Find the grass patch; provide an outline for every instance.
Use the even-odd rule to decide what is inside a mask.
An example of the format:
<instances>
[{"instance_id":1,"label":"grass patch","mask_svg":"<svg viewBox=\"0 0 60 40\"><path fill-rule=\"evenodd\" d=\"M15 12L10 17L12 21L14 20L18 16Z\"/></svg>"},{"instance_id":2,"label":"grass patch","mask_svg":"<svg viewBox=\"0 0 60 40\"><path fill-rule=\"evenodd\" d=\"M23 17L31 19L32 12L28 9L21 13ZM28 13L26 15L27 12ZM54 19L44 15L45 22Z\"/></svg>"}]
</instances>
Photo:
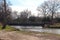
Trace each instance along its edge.
<instances>
[{"instance_id":1,"label":"grass patch","mask_svg":"<svg viewBox=\"0 0 60 40\"><path fill-rule=\"evenodd\" d=\"M2 26L0 24L0 30L2 30Z\"/></svg>"},{"instance_id":2,"label":"grass patch","mask_svg":"<svg viewBox=\"0 0 60 40\"><path fill-rule=\"evenodd\" d=\"M7 31L16 31L17 29L7 25L5 29Z\"/></svg>"},{"instance_id":3,"label":"grass patch","mask_svg":"<svg viewBox=\"0 0 60 40\"><path fill-rule=\"evenodd\" d=\"M52 25L49 26L52 27L60 28L60 23L56 23Z\"/></svg>"},{"instance_id":4,"label":"grass patch","mask_svg":"<svg viewBox=\"0 0 60 40\"><path fill-rule=\"evenodd\" d=\"M19 29L17 29L8 25L7 25L5 29L3 30L10 31L19 31ZM0 24L0 30L2 30L2 26Z\"/></svg>"}]
</instances>

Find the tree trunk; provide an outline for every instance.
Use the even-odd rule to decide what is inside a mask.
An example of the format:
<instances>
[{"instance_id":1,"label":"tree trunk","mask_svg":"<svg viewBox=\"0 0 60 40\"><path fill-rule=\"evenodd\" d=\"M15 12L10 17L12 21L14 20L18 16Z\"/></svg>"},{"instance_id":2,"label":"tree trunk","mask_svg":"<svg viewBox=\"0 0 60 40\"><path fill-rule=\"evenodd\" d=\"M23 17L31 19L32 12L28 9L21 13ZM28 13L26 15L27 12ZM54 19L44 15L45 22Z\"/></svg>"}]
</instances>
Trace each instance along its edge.
<instances>
[{"instance_id":1,"label":"tree trunk","mask_svg":"<svg viewBox=\"0 0 60 40\"><path fill-rule=\"evenodd\" d=\"M52 21L51 19L51 24L53 24L53 23L54 19L53 21L54 17L53 19L54 13L52 10L52 17L51 15Z\"/></svg>"},{"instance_id":2,"label":"tree trunk","mask_svg":"<svg viewBox=\"0 0 60 40\"><path fill-rule=\"evenodd\" d=\"M2 29L5 29L6 28L6 24L3 24L2 27Z\"/></svg>"},{"instance_id":3,"label":"tree trunk","mask_svg":"<svg viewBox=\"0 0 60 40\"><path fill-rule=\"evenodd\" d=\"M4 20L2 29L5 29L6 27L6 17L5 19L6 15L4 15ZM5 12L3 13L6 13L6 0L4 0L4 10Z\"/></svg>"}]
</instances>

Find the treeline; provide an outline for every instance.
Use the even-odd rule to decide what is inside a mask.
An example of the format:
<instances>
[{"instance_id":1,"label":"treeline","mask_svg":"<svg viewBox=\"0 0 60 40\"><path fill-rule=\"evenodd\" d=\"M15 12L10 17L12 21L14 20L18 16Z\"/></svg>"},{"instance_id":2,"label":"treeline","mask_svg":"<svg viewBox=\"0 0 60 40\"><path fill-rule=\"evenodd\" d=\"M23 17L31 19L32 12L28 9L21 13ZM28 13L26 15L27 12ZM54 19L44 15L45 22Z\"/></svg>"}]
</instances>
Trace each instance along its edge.
<instances>
[{"instance_id":1,"label":"treeline","mask_svg":"<svg viewBox=\"0 0 60 40\"><path fill-rule=\"evenodd\" d=\"M40 5L37 7L38 14L37 12L38 15L37 16L33 16L31 11L27 10L22 11L19 13L16 11L12 11L11 6L10 8L10 3L5 0L0 0L0 22L3 26L4 29L8 23L19 23L17 24L22 23L31 23L29 24L34 23L38 24L41 23L48 23L46 24L51 23L60 23L60 1L56 0L49 0L44 2ZM17 15L18 14L20 15ZM41 15L40 16L40 14L41 14Z\"/></svg>"},{"instance_id":2,"label":"treeline","mask_svg":"<svg viewBox=\"0 0 60 40\"><path fill-rule=\"evenodd\" d=\"M26 22L33 23L39 23L46 22L50 22L53 20L51 19L48 17L47 18L41 17L43 18L39 17L32 16L28 18L21 18L23 19L19 18L15 19L11 21L10 19L10 22L17 23L28 23ZM56 23L60 23L60 18L54 18L53 21Z\"/></svg>"},{"instance_id":3,"label":"treeline","mask_svg":"<svg viewBox=\"0 0 60 40\"><path fill-rule=\"evenodd\" d=\"M26 23L24 24L28 23L32 24L33 23L38 23L36 24L41 23L45 23L43 22L47 23L51 23L52 22L52 18L49 16L46 17L42 16L44 17L34 16L31 14L31 11L25 10L19 13L21 14L19 15L18 16L16 11L14 12L13 12L15 16L13 18L13 15L9 22L12 23L18 23L16 24L23 23L21 24ZM58 16L54 18L53 17L53 22L56 23L60 23L60 17ZM15 15L15 13L16 13L16 14ZM58 13L57 12L57 14L58 14Z\"/></svg>"},{"instance_id":4,"label":"treeline","mask_svg":"<svg viewBox=\"0 0 60 40\"><path fill-rule=\"evenodd\" d=\"M19 13L16 11L12 12L11 15L12 13L10 21L12 23L44 23L42 22L47 23L53 23L51 24L56 23L58 23L56 22L60 23L60 10L59 12L60 8L59 10L60 6L60 2L55 0L51 1L49 0L44 2L39 6L37 8L38 14L37 12L38 15L37 16L33 16L31 11L27 10L24 10ZM17 15L18 14L20 15ZM40 14L41 14L41 15L40 16ZM12 20L11 21L11 19L12 19Z\"/></svg>"}]
</instances>

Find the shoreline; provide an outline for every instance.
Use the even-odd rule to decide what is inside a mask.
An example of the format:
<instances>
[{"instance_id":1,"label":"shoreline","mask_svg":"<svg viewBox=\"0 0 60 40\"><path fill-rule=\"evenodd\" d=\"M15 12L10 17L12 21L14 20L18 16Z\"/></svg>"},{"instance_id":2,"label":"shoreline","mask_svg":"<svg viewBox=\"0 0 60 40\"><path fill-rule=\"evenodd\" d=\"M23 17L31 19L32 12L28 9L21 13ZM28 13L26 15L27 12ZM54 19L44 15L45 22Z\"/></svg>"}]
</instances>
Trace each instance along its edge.
<instances>
[{"instance_id":1,"label":"shoreline","mask_svg":"<svg viewBox=\"0 0 60 40\"><path fill-rule=\"evenodd\" d=\"M60 39L60 35L47 33L44 33L32 32L20 31L9 31L1 30L0 33L0 39L3 40L49 40L47 39L52 40L59 40Z\"/></svg>"}]
</instances>

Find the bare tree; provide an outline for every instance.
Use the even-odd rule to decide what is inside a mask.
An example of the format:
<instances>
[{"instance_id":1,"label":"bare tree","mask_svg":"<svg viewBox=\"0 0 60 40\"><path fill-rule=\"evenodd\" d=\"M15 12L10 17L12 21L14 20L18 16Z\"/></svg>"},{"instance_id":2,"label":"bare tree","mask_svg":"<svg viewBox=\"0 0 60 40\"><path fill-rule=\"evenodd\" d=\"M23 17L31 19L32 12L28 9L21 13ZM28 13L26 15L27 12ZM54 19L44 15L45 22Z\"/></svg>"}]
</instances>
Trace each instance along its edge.
<instances>
[{"instance_id":1,"label":"bare tree","mask_svg":"<svg viewBox=\"0 0 60 40\"><path fill-rule=\"evenodd\" d=\"M7 17L8 19L10 17L11 9L6 2L6 0L1 0L0 3L0 9L1 7L0 12L0 21L3 25L2 29L6 28L7 21Z\"/></svg>"},{"instance_id":2,"label":"bare tree","mask_svg":"<svg viewBox=\"0 0 60 40\"><path fill-rule=\"evenodd\" d=\"M13 11L11 14L11 16L12 20L17 19L18 15L17 14L18 12L17 11Z\"/></svg>"},{"instance_id":3,"label":"bare tree","mask_svg":"<svg viewBox=\"0 0 60 40\"><path fill-rule=\"evenodd\" d=\"M22 17L29 18L27 17L31 16L31 11L25 10L20 13L20 17Z\"/></svg>"},{"instance_id":4,"label":"bare tree","mask_svg":"<svg viewBox=\"0 0 60 40\"><path fill-rule=\"evenodd\" d=\"M21 12L20 11L20 15L21 21L25 21L23 22L27 21L27 20L31 15L31 11L25 10Z\"/></svg>"},{"instance_id":5,"label":"bare tree","mask_svg":"<svg viewBox=\"0 0 60 40\"><path fill-rule=\"evenodd\" d=\"M41 13L42 13L44 17L46 17L47 9L48 4L45 2L44 3L39 6L38 6L37 10Z\"/></svg>"},{"instance_id":6,"label":"bare tree","mask_svg":"<svg viewBox=\"0 0 60 40\"><path fill-rule=\"evenodd\" d=\"M53 20L54 16L54 15L60 8L60 1L56 0L49 0L47 1L46 1L38 7L38 11L42 12L46 18L47 15L45 15L50 13L52 21Z\"/></svg>"}]
</instances>

